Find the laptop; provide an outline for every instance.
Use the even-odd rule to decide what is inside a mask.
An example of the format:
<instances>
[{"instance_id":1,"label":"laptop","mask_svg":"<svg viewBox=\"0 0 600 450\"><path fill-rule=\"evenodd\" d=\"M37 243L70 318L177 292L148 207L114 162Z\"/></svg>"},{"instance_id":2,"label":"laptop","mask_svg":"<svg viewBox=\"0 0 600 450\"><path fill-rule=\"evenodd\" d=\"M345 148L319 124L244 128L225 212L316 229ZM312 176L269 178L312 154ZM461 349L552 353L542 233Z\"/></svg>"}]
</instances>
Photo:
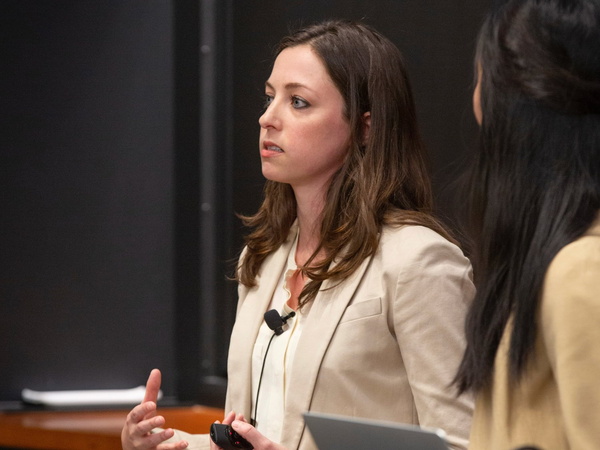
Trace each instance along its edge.
<instances>
[{"instance_id":1,"label":"laptop","mask_svg":"<svg viewBox=\"0 0 600 450\"><path fill-rule=\"evenodd\" d=\"M440 429L424 429L417 426L404 424L313 412L304 413L305 422L319 450L370 450L374 449L381 450L448 450L444 431Z\"/></svg>"}]
</instances>

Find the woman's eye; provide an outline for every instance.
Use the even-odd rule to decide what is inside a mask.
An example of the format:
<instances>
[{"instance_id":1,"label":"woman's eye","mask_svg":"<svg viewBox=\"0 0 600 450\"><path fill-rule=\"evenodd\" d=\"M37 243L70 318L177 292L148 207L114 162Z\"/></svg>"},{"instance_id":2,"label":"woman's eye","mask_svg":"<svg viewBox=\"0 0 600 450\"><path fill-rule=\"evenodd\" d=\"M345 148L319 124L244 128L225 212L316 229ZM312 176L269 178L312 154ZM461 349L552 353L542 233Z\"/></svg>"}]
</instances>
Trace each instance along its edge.
<instances>
[{"instance_id":1,"label":"woman's eye","mask_svg":"<svg viewBox=\"0 0 600 450\"><path fill-rule=\"evenodd\" d=\"M271 95L265 95L263 104L263 108L265 111L272 102L274 97Z\"/></svg>"},{"instance_id":2,"label":"woman's eye","mask_svg":"<svg viewBox=\"0 0 600 450\"><path fill-rule=\"evenodd\" d=\"M300 109L305 108L309 106L309 103L305 100L299 97L295 96L293 97L292 98L292 106L296 109Z\"/></svg>"}]
</instances>

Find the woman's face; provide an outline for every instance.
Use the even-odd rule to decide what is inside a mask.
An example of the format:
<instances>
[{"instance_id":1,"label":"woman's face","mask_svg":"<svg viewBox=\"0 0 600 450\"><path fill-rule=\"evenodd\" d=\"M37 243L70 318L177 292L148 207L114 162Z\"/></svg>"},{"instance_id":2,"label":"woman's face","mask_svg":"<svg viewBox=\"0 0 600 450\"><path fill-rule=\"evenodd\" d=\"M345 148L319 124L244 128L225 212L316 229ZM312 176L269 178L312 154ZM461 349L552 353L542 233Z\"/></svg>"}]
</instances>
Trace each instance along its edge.
<instances>
[{"instance_id":1,"label":"woman's face","mask_svg":"<svg viewBox=\"0 0 600 450\"><path fill-rule=\"evenodd\" d=\"M272 72L265 85L266 101L266 110L258 120L261 128L259 144L263 175L270 180L290 184L295 190L299 188L326 189L333 175L341 166L348 151L350 140L350 126L344 115L344 101L341 94L329 76L322 62L309 45L301 45L285 49L276 58Z\"/></svg>"}]
</instances>

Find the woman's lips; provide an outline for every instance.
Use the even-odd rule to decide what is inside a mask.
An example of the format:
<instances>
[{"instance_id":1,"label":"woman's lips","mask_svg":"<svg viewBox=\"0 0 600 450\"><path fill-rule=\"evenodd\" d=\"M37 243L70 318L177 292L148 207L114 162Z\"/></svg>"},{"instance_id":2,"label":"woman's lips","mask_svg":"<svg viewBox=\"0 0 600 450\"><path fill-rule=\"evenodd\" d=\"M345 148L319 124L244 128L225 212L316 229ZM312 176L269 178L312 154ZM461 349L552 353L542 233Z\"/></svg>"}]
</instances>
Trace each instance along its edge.
<instances>
[{"instance_id":1,"label":"woman's lips","mask_svg":"<svg viewBox=\"0 0 600 450\"><path fill-rule=\"evenodd\" d=\"M284 153L283 149L274 143L265 141L262 146L261 151L260 153L262 157L267 157L274 156L279 154Z\"/></svg>"}]
</instances>

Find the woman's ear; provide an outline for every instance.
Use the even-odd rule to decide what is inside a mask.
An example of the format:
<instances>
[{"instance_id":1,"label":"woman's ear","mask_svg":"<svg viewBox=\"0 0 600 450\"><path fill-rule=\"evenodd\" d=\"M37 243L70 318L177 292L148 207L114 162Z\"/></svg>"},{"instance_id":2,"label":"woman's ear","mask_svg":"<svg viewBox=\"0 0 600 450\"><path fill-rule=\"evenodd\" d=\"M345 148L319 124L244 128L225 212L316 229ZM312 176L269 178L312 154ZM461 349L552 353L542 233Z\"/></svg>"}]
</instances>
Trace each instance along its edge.
<instances>
[{"instance_id":1,"label":"woman's ear","mask_svg":"<svg viewBox=\"0 0 600 450\"><path fill-rule=\"evenodd\" d=\"M371 122L371 117L370 112L365 112L362 116L362 145L366 145L367 142L369 137Z\"/></svg>"}]
</instances>

